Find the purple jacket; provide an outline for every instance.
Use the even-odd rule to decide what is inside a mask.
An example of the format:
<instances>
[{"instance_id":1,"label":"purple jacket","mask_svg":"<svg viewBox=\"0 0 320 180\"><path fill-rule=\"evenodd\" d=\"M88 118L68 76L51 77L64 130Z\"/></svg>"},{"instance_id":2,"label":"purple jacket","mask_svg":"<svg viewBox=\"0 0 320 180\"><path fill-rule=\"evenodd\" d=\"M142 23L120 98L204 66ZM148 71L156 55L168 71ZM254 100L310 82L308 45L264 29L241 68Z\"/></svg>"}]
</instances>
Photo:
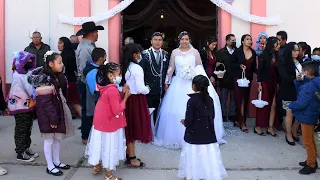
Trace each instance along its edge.
<instances>
[{"instance_id":1,"label":"purple jacket","mask_svg":"<svg viewBox=\"0 0 320 180\"><path fill-rule=\"evenodd\" d=\"M12 77L12 81L9 93L8 92L7 102L7 106L10 111L10 114L15 115L13 114L24 113L29 112L34 110L35 106L35 90L27 81L27 73L34 69L36 65L35 62L35 55L25 52L22 51L14 55L14 57L12 67L13 72Z\"/></svg>"},{"instance_id":2,"label":"purple jacket","mask_svg":"<svg viewBox=\"0 0 320 180\"><path fill-rule=\"evenodd\" d=\"M28 82L33 85L36 89L36 109L39 127L41 133L66 133L66 129L65 122L63 106L59 92L60 88L64 94L67 89L67 81L65 76L61 73L57 74L58 81L51 78L47 75L42 73L42 67L40 67L28 74ZM59 126L55 129L51 128L51 125L56 125Z\"/></svg>"}]
</instances>

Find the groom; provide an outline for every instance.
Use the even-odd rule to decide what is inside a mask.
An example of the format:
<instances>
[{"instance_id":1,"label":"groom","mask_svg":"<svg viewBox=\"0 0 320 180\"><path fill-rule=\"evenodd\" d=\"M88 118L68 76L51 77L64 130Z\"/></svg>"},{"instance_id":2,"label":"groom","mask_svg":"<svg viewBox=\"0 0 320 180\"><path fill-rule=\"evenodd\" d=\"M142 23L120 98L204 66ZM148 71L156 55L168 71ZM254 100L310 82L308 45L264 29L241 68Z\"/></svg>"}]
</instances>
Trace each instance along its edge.
<instances>
[{"instance_id":1,"label":"groom","mask_svg":"<svg viewBox=\"0 0 320 180\"><path fill-rule=\"evenodd\" d=\"M169 65L169 56L168 52L162 49L163 41L163 35L159 32L154 32L151 38L152 47L142 52L142 59L139 63L142 68L143 68L144 72L144 76L145 84L149 86L151 90L147 97L147 101L149 108L155 108L154 115L154 121L156 121L158 108L161 100L164 95L165 91L167 88L165 85L165 80L167 72Z\"/></svg>"}]
</instances>

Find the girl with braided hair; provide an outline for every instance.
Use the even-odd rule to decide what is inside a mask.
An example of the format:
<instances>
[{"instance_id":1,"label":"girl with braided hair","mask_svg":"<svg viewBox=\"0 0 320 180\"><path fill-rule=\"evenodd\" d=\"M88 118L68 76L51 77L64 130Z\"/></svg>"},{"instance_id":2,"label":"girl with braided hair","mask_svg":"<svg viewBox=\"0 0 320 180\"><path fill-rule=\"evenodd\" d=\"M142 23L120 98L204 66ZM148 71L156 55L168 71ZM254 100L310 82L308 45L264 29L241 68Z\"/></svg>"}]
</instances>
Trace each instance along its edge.
<instances>
[{"instance_id":1,"label":"girl with braided hair","mask_svg":"<svg viewBox=\"0 0 320 180\"><path fill-rule=\"evenodd\" d=\"M209 81L207 77L203 75L196 75L192 81L192 90L195 92L188 94L189 98L187 102L185 117L181 122L185 127L184 143L180 157L178 177L188 179L199 180L197 179L216 180L221 180L228 175L227 174L223 164L221 154L217 140L215 130L214 128L207 128L210 127L215 126L214 120L215 116L214 101L210 96L208 91Z\"/></svg>"},{"instance_id":2,"label":"girl with braided hair","mask_svg":"<svg viewBox=\"0 0 320 180\"><path fill-rule=\"evenodd\" d=\"M89 140L86 150L86 154L88 157L88 163L95 166L92 171L93 174L99 174L103 172L102 168L106 168L105 176L105 180L120 180L120 178L113 176L111 171L116 170L116 166L118 165L120 160L124 160L126 157L126 144L124 128L128 125L127 124L124 112L127 100L130 95L130 89L126 86L123 87L122 91L124 95L122 99L117 87L121 83L122 78L119 64L113 63L108 63L108 64L100 66L96 76L97 84L97 88L100 93L100 96L95 108L93 123Z\"/></svg>"}]
</instances>

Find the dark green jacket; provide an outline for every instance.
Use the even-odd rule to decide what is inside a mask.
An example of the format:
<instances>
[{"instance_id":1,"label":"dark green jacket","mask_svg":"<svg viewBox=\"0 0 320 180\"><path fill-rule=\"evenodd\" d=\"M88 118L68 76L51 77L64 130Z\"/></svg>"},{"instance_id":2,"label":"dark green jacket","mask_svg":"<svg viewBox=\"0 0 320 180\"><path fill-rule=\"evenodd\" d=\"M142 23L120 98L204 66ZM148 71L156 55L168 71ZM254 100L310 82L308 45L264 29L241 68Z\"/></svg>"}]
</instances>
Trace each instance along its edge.
<instances>
[{"instance_id":1,"label":"dark green jacket","mask_svg":"<svg viewBox=\"0 0 320 180\"><path fill-rule=\"evenodd\" d=\"M50 46L46 44L42 43L42 44L39 50L37 49L36 48L32 42L31 42L28 47L25 48L24 51L34 54L36 57L36 66L39 67L43 65L44 63L44 54L48 51L50 51Z\"/></svg>"}]
</instances>

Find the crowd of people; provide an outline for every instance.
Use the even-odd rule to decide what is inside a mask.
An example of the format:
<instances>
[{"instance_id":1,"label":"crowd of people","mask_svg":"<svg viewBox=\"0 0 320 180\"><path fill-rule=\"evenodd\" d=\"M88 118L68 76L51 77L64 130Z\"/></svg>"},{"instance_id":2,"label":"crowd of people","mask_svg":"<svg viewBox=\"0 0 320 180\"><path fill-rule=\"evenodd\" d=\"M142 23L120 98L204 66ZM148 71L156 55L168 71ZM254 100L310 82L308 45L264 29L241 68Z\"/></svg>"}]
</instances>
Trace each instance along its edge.
<instances>
[{"instance_id":1,"label":"crowd of people","mask_svg":"<svg viewBox=\"0 0 320 180\"><path fill-rule=\"evenodd\" d=\"M280 31L274 36L269 36L263 32L259 34L255 50L252 48L253 40L249 34L242 35L240 48L236 46L236 37L232 34L226 35L226 45L217 51L217 38L209 37L203 49L197 50L192 46L190 33L183 31L178 35L179 43L178 48L169 53L163 49L163 35L157 31L151 35L151 48L144 50L129 37L125 39L122 57L120 63L106 62L107 54L103 48L96 47L95 43L98 39L98 31L105 29L101 26L97 26L93 21L82 24L82 29L69 38L63 36L57 41L60 54L50 50L49 45L43 44L40 32L34 32L30 45L20 52L14 55L13 66L12 84L6 100L1 96L1 109L5 115L14 115L16 124L14 136L18 161L33 162L40 155L30 149L33 120L37 118L41 135L44 140L44 153L47 163L46 173L56 176L64 175L61 170L70 169L70 165L64 164L60 161L60 141L74 135L71 113L69 107L73 108L81 119L81 131L82 143L86 145L85 152L89 164L93 165L92 174L100 174L105 171L105 180L121 179L112 174L121 159L130 167L145 167L146 163L136 157L135 142L149 143L171 149L182 149L179 166L178 177L189 179L208 179L219 180L227 176L218 145L225 143L223 122L229 120L244 133L249 133L246 122L252 84L257 83L261 98L267 105L256 109L256 123L253 132L261 136L270 135L277 138L276 129L286 131L285 139L288 144L294 146L299 139L299 132L301 132L307 153L307 160L300 163L303 168L299 172L303 174L315 173L317 168L317 150L314 135L319 130L320 86L319 72L320 48L315 48L312 53L309 45L305 42L287 42L288 37L286 31ZM239 84L239 79L249 83L244 86ZM0 174L6 174L7 170L0 168ZM253 75L258 74L256 83ZM82 36L80 42L77 36Z\"/></svg>"}]
</instances>

